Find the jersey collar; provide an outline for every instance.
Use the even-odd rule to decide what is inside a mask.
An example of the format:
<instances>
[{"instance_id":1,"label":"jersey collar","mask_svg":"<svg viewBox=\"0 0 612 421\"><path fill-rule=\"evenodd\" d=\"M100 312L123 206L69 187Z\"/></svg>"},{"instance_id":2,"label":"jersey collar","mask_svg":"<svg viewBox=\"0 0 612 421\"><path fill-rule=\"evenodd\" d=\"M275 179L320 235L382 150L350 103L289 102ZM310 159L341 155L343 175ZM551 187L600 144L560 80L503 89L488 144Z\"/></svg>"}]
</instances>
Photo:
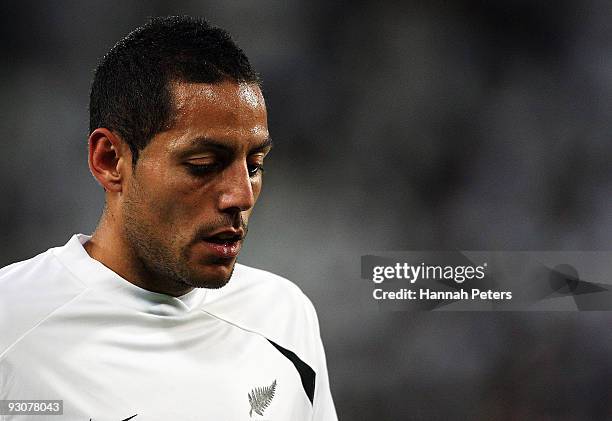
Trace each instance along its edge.
<instances>
[{"instance_id":1,"label":"jersey collar","mask_svg":"<svg viewBox=\"0 0 612 421\"><path fill-rule=\"evenodd\" d=\"M84 234L74 234L65 246L54 249L54 255L82 282L92 289L98 292L112 297L113 302L138 309L140 311L160 316L177 316L188 313L200 307L204 300L206 293L205 288L197 288L182 296L176 297L147 290L133 284L90 256L83 246L92 237Z\"/></svg>"}]
</instances>

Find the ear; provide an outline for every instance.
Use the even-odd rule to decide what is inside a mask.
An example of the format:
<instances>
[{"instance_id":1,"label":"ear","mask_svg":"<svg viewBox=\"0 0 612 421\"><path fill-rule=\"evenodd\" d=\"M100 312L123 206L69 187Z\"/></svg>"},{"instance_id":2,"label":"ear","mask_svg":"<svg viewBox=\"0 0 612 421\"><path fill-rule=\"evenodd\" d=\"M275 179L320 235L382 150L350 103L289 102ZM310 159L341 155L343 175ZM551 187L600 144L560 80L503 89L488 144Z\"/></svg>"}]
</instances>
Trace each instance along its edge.
<instances>
[{"instance_id":1,"label":"ear","mask_svg":"<svg viewBox=\"0 0 612 421\"><path fill-rule=\"evenodd\" d=\"M119 137L109 130L104 128L98 128L91 133L88 140L88 162L91 173L107 192L121 192L123 187L123 182L127 174L131 167L131 153L129 147Z\"/></svg>"}]
</instances>

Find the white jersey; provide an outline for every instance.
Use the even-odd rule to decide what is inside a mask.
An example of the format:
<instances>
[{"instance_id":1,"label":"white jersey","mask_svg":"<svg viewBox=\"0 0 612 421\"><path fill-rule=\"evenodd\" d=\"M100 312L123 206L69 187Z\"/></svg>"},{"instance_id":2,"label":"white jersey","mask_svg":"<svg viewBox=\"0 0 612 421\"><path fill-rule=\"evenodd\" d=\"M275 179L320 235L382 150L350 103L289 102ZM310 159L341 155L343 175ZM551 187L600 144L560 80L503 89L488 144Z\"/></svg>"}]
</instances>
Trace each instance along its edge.
<instances>
[{"instance_id":1,"label":"white jersey","mask_svg":"<svg viewBox=\"0 0 612 421\"><path fill-rule=\"evenodd\" d=\"M51 249L31 259L0 269L0 400L63 400L63 414L56 416L3 415L2 420L43 420L115 421L130 420L294 421L307 420L332 421L337 419L329 388L325 358L314 307L297 286L285 279L264 271L237 264L229 284L218 290L198 288L181 297L174 297L149 291L133 285L88 255L82 246L90 237L75 234L65 246Z\"/></svg>"}]
</instances>

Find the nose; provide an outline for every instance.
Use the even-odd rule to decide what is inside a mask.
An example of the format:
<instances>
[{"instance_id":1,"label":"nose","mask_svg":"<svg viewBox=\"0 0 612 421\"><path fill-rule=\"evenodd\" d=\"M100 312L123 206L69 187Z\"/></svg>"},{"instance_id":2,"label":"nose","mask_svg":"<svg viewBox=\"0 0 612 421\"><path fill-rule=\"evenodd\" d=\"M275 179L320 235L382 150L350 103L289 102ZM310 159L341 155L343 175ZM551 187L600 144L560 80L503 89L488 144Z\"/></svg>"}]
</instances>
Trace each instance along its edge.
<instances>
[{"instance_id":1,"label":"nose","mask_svg":"<svg viewBox=\"0 0 612 421\"><path fill-rule=\"evenodd\" d=\"M222 212L235 213L251 209L254 205L255 201L252 182L248 172L248 168L246 162L236 162L224 169L221 181L219 200L219 207Z\"/></svg>"}]
</instances>

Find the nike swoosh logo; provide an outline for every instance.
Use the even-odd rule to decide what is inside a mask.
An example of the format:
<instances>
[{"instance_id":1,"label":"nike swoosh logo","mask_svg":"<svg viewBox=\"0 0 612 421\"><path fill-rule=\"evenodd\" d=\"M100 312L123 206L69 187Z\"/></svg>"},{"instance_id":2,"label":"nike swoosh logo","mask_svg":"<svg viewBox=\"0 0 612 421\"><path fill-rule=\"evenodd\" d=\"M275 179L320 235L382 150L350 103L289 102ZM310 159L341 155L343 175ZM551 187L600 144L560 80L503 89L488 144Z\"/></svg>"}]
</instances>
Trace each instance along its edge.
<instances>
[{"instance_id":1,"label":"nike swoosh logo","mask_svg":"<svg viewBox=\"0 0 612 421\"><path fill-rule=\"evenodd\" d=\"M128 421L136 417L139 414L136 414L132 416L123 420L120 421ZM90 421L92 421L91 417L89 420Z\"/></svg>"}]
</instances>

